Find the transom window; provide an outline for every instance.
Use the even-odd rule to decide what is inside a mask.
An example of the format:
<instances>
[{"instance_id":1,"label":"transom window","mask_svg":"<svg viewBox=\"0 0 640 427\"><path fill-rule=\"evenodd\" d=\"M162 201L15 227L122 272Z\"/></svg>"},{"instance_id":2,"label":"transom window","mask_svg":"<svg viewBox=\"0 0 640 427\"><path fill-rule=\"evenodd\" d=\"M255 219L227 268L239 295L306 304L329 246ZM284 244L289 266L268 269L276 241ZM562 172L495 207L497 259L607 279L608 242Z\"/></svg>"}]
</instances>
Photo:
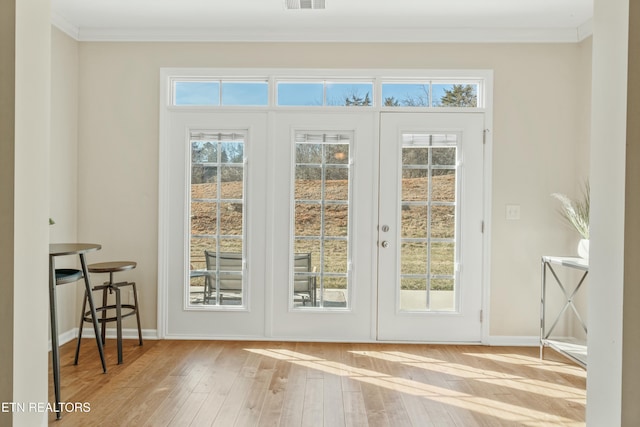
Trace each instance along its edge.
<instances>
[{"instance_id":1,"label":"transom window","mask_svg":"<svg viewBox=\"0 0 640 427\"><path fill-rule=\"evenodd\" d=\"M173 105L180 106L268 106L268 84L267 80L259 81L233 80L229 81L223 80L210 80L206 79L190 80L185 80L175 79L172 86L173 92Z\"/></svg>"},{"instance_id":2,"label":"transom window","mask_svg":"<svg viewBox=\"0 0 640 427\"><path fill-rule=\"evenodd\" d=\"M382 105L386 107L443 107L466 108L475 108L479 106L478 99L479 83L474 81L425 81L421 82L387 82L382 84Z\"/></svg>"},{"instance_id":3,"label":"transom window","mask_svg":"<svg viewBox=\"0 0 640 427\"><path fill-rule=\"evenodd\" d=\"M182 107L318 107L438 108L483 108L484 104L482 79L430 79L418 80L377 78L361 79L356 78L334 79L282 79L275 77L257 79L243 78L229 79L202 77L185 78L175 77L171 78L171 105Z\"/></svg>"},{"instance_id":4,"label":"transom window","mask_svg":"<svg viewBox=\"0 0 640 427\"><path fill-rule=\"evenodd\" d=\"M277 106L336 106L359 107L370 107L374 105L373 86L373 82L359 82L355 81L351 82L311 81L277 81Z\"/></svg>"}]
</instances>

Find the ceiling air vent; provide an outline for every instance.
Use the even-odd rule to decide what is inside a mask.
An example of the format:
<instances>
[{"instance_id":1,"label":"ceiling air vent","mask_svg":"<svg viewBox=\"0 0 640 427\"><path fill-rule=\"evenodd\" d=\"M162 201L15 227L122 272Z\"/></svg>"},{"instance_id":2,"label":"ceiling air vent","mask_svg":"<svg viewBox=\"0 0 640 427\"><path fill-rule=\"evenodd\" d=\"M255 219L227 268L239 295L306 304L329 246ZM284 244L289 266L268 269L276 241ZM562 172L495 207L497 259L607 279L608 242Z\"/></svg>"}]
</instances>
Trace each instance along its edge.
<instances>
[{"instance_id":1,"label":"ceiling air vent","mask_svg":"<svg viewBox=\"0 0 640 427\"><path fill-rule=\"evenodd\" d=\"M325 9L325 0L286 0L286 9Z\"/></svg>"}]
</instances>

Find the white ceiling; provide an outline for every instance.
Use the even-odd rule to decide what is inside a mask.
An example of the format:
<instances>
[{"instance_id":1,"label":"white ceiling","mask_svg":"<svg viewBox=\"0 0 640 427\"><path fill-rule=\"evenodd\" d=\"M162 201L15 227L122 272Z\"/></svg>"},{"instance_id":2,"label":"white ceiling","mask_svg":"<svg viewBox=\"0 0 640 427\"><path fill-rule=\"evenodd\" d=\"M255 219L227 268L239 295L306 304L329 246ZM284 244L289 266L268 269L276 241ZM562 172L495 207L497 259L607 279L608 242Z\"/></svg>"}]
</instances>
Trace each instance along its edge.
<instances>
[{"instance_id":1,"label":"white ceiling","mask_svg":"<svg viewBox=\"0 0 640 427\"><path fill-rule=\"evenodd\" d=\"M390 41L499 42L513 41L532 42L577 42L590 34L593 0L326 0L326 10L285 10L285 0L52 0L52 23L79 40L158 40L243 41Z\"/></svg>"}]
</instances>

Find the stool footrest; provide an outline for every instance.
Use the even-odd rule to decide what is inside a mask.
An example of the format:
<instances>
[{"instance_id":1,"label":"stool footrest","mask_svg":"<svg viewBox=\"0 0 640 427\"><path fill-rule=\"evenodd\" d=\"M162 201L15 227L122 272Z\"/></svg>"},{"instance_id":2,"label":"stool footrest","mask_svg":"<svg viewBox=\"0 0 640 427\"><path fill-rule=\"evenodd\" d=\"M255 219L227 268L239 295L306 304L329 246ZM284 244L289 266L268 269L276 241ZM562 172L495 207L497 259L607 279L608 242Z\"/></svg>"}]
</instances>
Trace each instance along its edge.
<instances>
[{"instance_id":1,"label":"stool footrest","mask_svg":"<svg viewBox=\"0 0 640 427\"><path fill-rule=\"evenodd\" d=\"M121 310L127 309L131 311L121 313L121 319L131 316L136 314L137 310L136 306L129 304L121 304ZM99 307L96 308L96 313L100 313L109 310L116 310L118 305L107 305L109 306ZM117 316L104 318L100 317L97 319L99 323L110 322L117 321ZM83 318L85 322L92 322L91 312L87 310Z\"/></svg>"},{"instance_id":2,"label":"stool footrest","mask_svg":"<svg viewBox=\"0 0 640 427\"><path fill-rule=\"evenodd\" d=\"M115 291L119 290L121 287L128 286L134 286L136 282L127 282L111 283L105 282L105 283L101 285L97 285L92 288L93 291L98 291L107 289L111 289Z\"/></svg>"}]
</instances>

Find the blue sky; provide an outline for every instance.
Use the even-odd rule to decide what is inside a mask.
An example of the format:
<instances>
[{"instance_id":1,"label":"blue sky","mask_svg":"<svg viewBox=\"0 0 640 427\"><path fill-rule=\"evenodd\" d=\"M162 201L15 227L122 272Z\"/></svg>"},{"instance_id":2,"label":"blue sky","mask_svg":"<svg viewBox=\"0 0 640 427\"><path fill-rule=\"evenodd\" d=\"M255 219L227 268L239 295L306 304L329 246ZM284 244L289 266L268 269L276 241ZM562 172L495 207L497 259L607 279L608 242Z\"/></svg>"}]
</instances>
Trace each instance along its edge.
<instances>
[{"instance_id":1,"label":"blue sky","mask_svg":"<svg viewBox=\"0 0 640 427\"><path fill-rule=\"evenodd\" d=\"M230 106L239 105L255 105L259 106L268 104L268 86L267 82L222 82L222 105ZM188 81L186 82L175 82L175 105L198 105L215 106L220 105L220 82L216 81L212 82Z\"/></svg>"},{"instance_id":2,"label":"blue sky","mask_svg":"<svg viewBox=\"0 0 640 427\"><path fill-rule=\"evenodd\" d=\"M259 82L222 82L222 89L219 81L187 81L175 83L175 105L193 105L216 106L220 105L220 88L222 99L222 105L229 106L239 105L250 106L268 106L268 85L267 81ZM350 98L354 95L362 99L368 94L370 99L374 101L373 84L365 82L342 83L319 82L279 82L277 89L277 104L283 106L322 106L324 93L326 86L326 105L345 105L345 99ZM382 90L381 103L387 98L393 97L404 106L404 100L421 98L427 100L429 83L383 83ZM441 84L433 83L431 87L434 104L437 104L447 89L451 88L453 84Z\"/></svg>"}]
</instances>

